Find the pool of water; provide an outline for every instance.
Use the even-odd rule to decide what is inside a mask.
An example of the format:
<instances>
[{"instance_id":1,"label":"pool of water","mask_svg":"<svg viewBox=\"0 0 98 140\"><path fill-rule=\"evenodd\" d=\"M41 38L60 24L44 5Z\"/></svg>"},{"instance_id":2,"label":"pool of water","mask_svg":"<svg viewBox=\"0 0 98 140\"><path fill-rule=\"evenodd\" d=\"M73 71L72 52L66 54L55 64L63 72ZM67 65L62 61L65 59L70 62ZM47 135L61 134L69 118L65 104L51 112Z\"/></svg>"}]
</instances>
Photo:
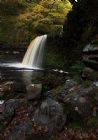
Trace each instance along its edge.
<instances>
[{"instance_id":1,"label":"pool of water","mask_svg":"<svg viewBox=\"0 0 98 140\"><path fill-rule=\"evenodd\" d=\"M1 94L0 96L1 98L3 94L2 92L6 91L3 88L7 89L5 88L9 87L10 88L9 85L13 83L14 83L15 90L14 91L10 89L10 91L8 92L14 92L18 94L24 94L25 91L26 93L26 87L31 84L40 83L42 83L45 87L46 85L45 89L46 91L56 87L61 83L63 83L65 76L67 73L62 70L54 69L47 69L49 70L43 69L33 68L24 66L21 64L23 57L25 53L25 50L16 50L10 49L12 50L7 49L3 49L1 50L0 51L0 90ZM20 88L22 90L20 90L16 88ZM18 87L16 86L15 88L15 85L18 85ZM11 97L13 97L12 95Z\"/></svg>"}]
</instances>

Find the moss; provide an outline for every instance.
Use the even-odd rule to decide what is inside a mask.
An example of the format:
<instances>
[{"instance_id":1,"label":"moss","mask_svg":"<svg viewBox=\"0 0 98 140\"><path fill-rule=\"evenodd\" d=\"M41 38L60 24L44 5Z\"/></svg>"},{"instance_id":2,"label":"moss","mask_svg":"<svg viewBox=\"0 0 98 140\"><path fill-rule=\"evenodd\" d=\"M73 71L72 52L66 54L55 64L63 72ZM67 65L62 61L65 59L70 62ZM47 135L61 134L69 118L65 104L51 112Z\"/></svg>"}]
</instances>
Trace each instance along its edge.
<instances>
[{"instance_id":1,"label":"moss","mask_svg":"<svg viewBox=\"0 0 98 140\"><path fill-rule=\"evenodd\" d=\"M82 82L82 86L85 88L89 87L90 86L92 82L90 80L86 80Z\"/></svg>"},{"instance_id":2,"label":"moss","mask_svg":"<svg viewBox=\"0 0 98 140\"><path fill-rule=\"evenodd\" d=\"M86 124L88 128L93 128L91 129L96 128L98 127L98 112L96 112L96 116L92 116L87 119Z\"/></svg>"}]
</instances>

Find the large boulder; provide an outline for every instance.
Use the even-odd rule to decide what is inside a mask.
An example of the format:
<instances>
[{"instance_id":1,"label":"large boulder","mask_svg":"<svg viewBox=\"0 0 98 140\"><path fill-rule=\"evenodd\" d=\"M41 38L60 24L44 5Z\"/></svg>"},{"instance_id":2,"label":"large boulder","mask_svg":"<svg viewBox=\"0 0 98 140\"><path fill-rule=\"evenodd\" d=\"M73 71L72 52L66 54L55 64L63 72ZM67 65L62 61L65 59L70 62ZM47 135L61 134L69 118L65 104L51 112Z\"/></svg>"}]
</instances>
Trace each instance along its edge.
<instances>
[{"instance_id":1,"label":"large boulder","mask_svg":"<svg viewBox=\"0 0 98 140\"><path fill-rule=\"evenodd\" d=\"M27 93L26 97L28 100L39 99L41 95L42 91L42 84L31 84L27 86Z\"/></svg>"},{"instance_id":2,"label":"large boulder","mask_svg":"<svg viewBox=\"0 0 98 140\"><path fill-rule=\"evenodd\" d=\"M27 99L11 99L7 101L1 101L0 104L0 122L2 122L2 127L0 128L2 139L9 140L17 140L21 138L23 140L30 139L31 136L31 139L35 138L36 133L40 139L40 136L44 137L43 136L47 137L62 129L66 121L66 115L63 114L63 109L61 105L55 100L49 97L45 98L47 99L41 100L33 100L28 101ZM35 102L39 102L38 103L36 106Z\"/></svg>"},{"instance_id":3,"label":"large boulder","mask_svg":"<svg viewBox=\"0 0 98 140\"><path fill-rule=\"evenodd\" d=\"M41 104L40 107L36 110L34 114L33 121L37 122L35 123L37 124L43 128L47 128L45 129L48 134L50 134L56 132L57 130L61 130L63 127L66 121L66 116L64 116L62 106L56 101L50 98L45 99Z\"/></svg>"},{"instance_id":4,"label":"large boulder","mask_svg":"<svg viewBox=\"0 0 98 140\"><path fill-rule=\"evenodd\" d=\"M64 89L62 94L62 92L60 92L58 96L58 100L64 104L66 109L66 112L70 113L68 114L73 114L70 117L72 116L75 120L75 117L78 116L79 115L80 117L85 118L86 118L93 115L93 110L97 104L96 105L98 98L98 88L97 83L92 83L91 85L90 83L88 87L86 87L82 85L76 84L67 89L67 95L66 93L66 89L64 93ZM67 86L65 83L65 87ZM79 114L78 115L74 116L76 115L75 114ZM71 83L73 82L71 81L70 81Z\"/></svg>"}]
</instances>

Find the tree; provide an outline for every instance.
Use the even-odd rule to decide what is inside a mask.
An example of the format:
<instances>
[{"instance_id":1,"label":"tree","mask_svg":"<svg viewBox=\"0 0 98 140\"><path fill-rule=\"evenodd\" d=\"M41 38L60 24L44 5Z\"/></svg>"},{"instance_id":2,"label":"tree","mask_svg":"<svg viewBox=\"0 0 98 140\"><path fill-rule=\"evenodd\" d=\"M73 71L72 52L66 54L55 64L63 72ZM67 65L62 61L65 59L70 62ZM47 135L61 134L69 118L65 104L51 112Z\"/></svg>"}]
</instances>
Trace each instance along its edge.
<instances>
[{"instance_id":1,"label":"tree","mask_svg":"<svg viewBox=\"0 0 98 140\"><path fill-rule=\"evenodd\" d=\"M25 42L29 42L32 38L39 34L51 34L53 37L55 34L59 34L61 29L64 22L65 17L70 9L71 9L71 7L68 1L69 0L63 0L65 1L59 0L1 0L0 3L0 42L5 42L8 44L15 46L15 45L18 46L18 44L21 44Z\"/></svg>"}]
</instances>

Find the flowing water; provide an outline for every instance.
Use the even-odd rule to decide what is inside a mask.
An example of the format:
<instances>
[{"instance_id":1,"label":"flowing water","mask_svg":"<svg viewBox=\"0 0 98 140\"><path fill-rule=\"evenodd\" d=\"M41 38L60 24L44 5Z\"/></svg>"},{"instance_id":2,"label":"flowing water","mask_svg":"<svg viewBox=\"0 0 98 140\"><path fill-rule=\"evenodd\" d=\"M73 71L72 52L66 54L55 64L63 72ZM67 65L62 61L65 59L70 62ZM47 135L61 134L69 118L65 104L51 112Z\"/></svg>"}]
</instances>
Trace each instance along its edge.
<instances>
[{"instance_id":1,"label":"flowing water","mask_svg":"<svg viewBox=\"0 0 98 140\"><path fill-rule=\"evenodd\" d=\"M19 48L18 49L12 48L14 49L4 47L3 49L1 46L0 53L0 97L2 100L3 94L6 98L23 97L25 93L26 94L27 94L26 90L29 84L42 83L44 86L45 84L45 89L46 91L51 89L52 88L53 88L58 85L60 81L61 84L63 78L65 77L63 71L53 70L55 69L48 70L42 69L42 63L44 47L46 40L47 36L45 35L43 36L41 36L34 39L36 40L33 40L28 48L27 53L25 49ZM9 86L11 85L12 87Z\"/></svg>"},{"instance_id":2,"label":"flowing water","mask_svg":"<svg viewBox=\"0 0 98 140\"><path fill-rule=\"evenodd\" d=\"M44 48L47 37L47 35L42 35L44 36L39 36L37 37L33 40L28 48L26 53L23 59L22 64L23 65L29 67L33 67L34 69L39 68L41 68L42 65L43 55Z\"/></svg>"}]
</instances>

